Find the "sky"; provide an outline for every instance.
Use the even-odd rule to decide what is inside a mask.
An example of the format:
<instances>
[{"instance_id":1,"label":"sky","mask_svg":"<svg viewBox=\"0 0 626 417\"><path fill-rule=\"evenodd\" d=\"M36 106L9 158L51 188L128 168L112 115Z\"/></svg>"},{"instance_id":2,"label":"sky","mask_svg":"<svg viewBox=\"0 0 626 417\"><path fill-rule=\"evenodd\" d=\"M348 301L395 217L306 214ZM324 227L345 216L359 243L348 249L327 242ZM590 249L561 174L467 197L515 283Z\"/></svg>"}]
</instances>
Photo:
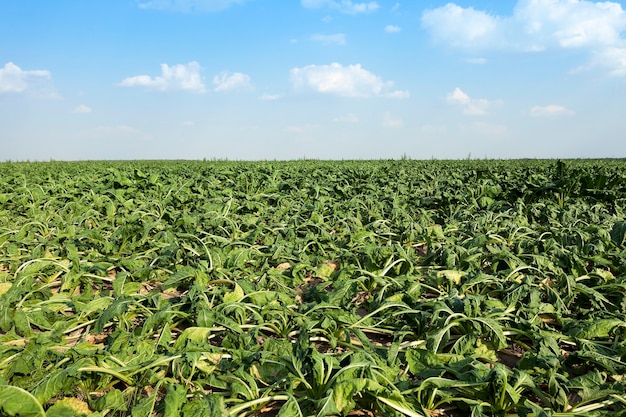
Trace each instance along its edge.
<instances>
[{"instance_id":1,"label":"sky","mask_svg":"<svg viewBox=\"0 0 626 417\"><path fill-rule=\"evenodd\" d=\"M0 160L203 159L262 160L304 159L346 159L619 158L626 157L626 1L554 0L361 1L357 0L18 0L0 0Z\"/></svg>"}]
</instances>

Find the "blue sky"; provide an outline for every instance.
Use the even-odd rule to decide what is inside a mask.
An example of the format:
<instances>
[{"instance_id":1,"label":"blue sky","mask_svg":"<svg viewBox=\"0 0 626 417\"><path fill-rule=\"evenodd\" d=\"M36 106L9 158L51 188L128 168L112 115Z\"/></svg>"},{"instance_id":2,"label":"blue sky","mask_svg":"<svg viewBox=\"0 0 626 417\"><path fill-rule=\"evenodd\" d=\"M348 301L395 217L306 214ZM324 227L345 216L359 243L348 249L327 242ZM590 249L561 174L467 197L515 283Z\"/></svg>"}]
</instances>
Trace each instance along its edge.
<instances>
[{"instance_id":1,"label":"blue sky","mask_svg":"<svg viewBox=\"0 0 626 417\"><path fill-rule=\"evenodd\" d=\"M0 0L0 160L171 159L294 159L305 158L342 159L417 158L567 158L626 157L626 3L622 1L552 0L365 1L347 0L54 0Z\"/></svg>"}]
</instances>

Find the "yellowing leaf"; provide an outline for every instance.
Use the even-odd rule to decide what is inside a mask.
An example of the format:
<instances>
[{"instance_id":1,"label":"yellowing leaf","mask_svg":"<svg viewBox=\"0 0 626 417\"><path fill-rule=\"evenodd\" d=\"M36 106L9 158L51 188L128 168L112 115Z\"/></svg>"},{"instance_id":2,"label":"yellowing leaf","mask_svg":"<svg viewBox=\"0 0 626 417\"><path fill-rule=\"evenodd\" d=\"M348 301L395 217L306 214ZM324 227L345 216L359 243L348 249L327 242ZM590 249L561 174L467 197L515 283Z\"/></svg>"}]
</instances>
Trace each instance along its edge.
<instances>
[{"instance_id":1,"label":"yellowing leaf","mask_svg":"<svg viewBox=\"0 0 626 417\"><path fill-rule=\"evenodd\" d=\"M56 402L48 409L46 413L46 417L74 417L85 416L91 413L91 411L87 403L77 398L64 398Z\"/></svg>"},{"instance_id":2,"label":"yellowing leaf","mask_svg":"<svg viewBox=\"0 0 626 417\"><path fill-rule=\"evenodd\" d=\"M12 284L13 283L6 282L2 282L4 283L0 283L0 295L4 294L5 293L11 288Z\"/></svg>"},{"instance_id":3,"label":"yellowing leaf","mask_svg":"<svg viewBox=\"0 0 626 417\"><path fill-rule=\"evenodd\" d=\"M326 260L317 268L316 273L318 277L327 279L331 277L333 273L340 269L340 265L338 261Z\"/></svg>"},{"instance_id":4,"label":"yellowing leaf","mask_svg":"<svg viewBox=\"0 0 626 417\"><path fill-rule=\"evenodd\" d=\"M224 296L224 300L222 300L226 303L232 303L240 301L244 296L244 292L242 288L236 283L235 282L233 291L225 294Z\"/></svg>"},{"instance_id":5,"label":"yellowing leaf","mask_svg":"<svg viewBox=\"0 0 626 417\"><path fill-rule=\"evenodd\" d=\"M448 281L456 285L460 285L462 280L462 278L465 274L463 272L454 270L446 270L438 272L438 276L440 277L444 277L448 279Z\"/></svg>"}]
</instances>

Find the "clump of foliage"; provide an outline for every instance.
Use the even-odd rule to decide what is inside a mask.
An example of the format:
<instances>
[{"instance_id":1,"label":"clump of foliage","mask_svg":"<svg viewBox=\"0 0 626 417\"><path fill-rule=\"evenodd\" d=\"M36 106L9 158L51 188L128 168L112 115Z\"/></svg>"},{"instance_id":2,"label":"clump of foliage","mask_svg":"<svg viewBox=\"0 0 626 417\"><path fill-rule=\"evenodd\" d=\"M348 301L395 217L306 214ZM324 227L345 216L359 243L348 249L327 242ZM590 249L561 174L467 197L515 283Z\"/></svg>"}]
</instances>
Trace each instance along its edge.
<instances>
[{"instance_id":1,"label":"clump of foliage","mask_svg":"<svg viewBox=\"0 0 626 417\"><path fill-rule=\"evenodd\" d=\"M626 215L626 167L622 161L344 161L340 162L142 162L0 163L0 416L72 416L412 416L626 416Z\"/></svg>"}]
</instances>

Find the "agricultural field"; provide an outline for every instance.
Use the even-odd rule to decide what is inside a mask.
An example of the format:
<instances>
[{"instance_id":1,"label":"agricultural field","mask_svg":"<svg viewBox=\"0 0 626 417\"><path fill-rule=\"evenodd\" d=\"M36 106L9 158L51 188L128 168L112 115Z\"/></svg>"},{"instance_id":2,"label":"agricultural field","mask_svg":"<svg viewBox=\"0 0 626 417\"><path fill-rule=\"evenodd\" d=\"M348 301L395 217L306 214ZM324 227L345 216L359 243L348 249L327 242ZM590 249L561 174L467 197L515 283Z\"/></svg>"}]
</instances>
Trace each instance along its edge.
<instances>
[{"instance_id":1,"label":"agricultural field","mask_svg":"<svg viewBox=\"0 0 626 417\"><path fill-rule=\"evenodd\" d=\"M451 417L470 416L626 416L626 162L622 160L520 161L302 161L284 162L179 161L0 163L0 415L25 417L100 416L166 417L243 416L367 416Z\"/></svg>"}]
</instances>

